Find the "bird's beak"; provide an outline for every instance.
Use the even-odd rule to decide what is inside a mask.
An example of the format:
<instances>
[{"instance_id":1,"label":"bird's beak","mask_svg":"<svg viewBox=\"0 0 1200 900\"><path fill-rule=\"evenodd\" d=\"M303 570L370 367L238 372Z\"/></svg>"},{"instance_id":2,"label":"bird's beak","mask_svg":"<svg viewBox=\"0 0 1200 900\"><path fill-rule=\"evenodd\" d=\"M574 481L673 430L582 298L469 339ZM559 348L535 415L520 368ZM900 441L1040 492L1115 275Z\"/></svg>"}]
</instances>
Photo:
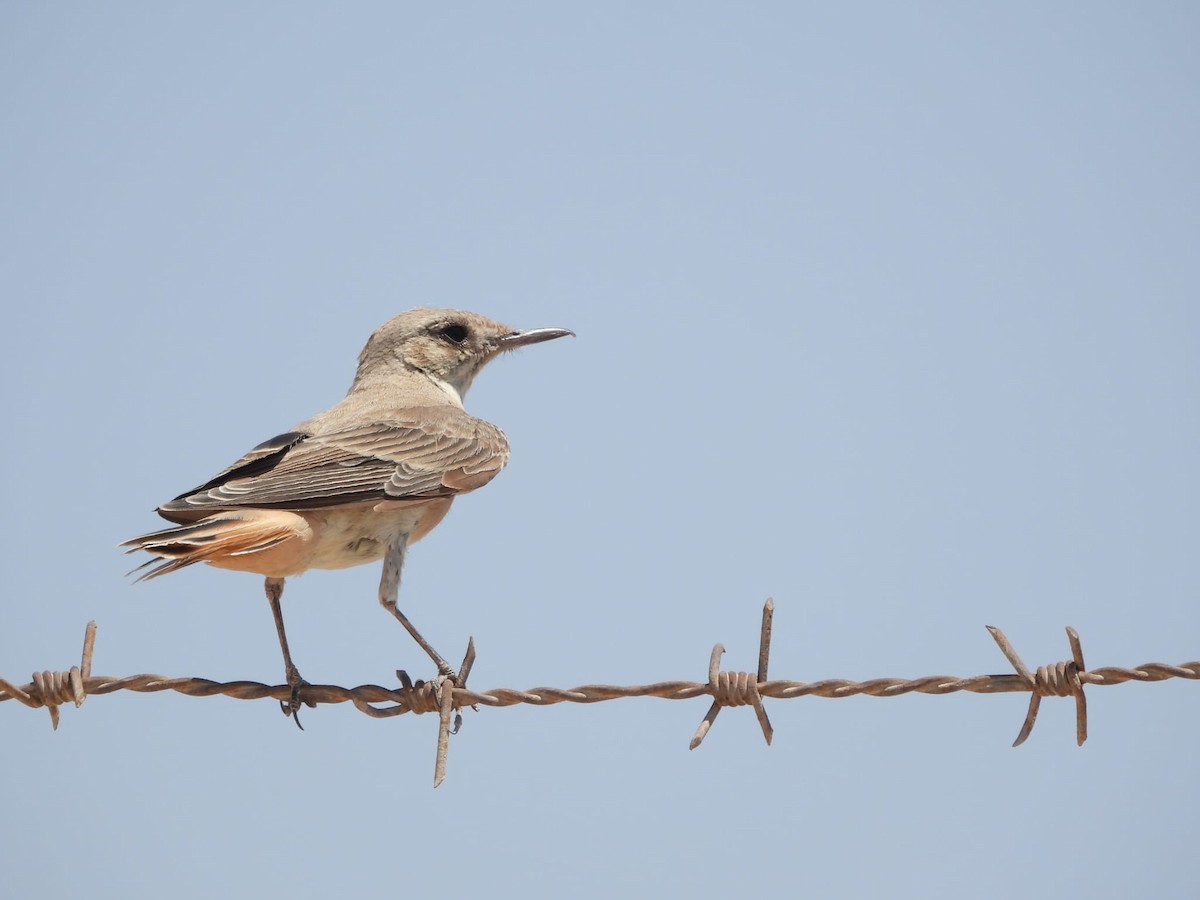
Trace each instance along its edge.
<instances>
[{"instance_id":1,"label":"bird's beak","mask_svg":"<svg viewBox=\"0 0 1200 900\"><path fill-rule=\"evenodd\" d=\"M540 328L525 331L515 332L499 339L499 346L501 350L510 350L566 336L575 336L573 332L567 329L559 328Z\"/></svg>"}]
</instances>

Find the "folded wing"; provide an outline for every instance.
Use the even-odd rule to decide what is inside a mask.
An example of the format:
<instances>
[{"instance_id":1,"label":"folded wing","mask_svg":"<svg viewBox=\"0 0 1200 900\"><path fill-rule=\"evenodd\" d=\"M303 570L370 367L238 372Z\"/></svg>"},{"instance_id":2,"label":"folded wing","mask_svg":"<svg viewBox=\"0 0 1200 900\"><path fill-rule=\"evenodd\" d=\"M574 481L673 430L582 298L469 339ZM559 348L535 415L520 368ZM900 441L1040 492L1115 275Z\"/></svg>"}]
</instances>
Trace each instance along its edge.
<instances>
[{"instance_id":1,"label":"folded wing","mask_svg":"<svg viewBox=\"0 0 1200 900\"><path fill-rule=\"evenodd\" d=\"M451 496L483 486L504 467L510 451L501 429L458 410L409 410L383 421L317 434L290 432L263 443L208 482L163 505L158 511L167 519L181 523L191 522L220 509L242 508L309 509L357 503L419 501Z\"/></svg>"}]
</instances>

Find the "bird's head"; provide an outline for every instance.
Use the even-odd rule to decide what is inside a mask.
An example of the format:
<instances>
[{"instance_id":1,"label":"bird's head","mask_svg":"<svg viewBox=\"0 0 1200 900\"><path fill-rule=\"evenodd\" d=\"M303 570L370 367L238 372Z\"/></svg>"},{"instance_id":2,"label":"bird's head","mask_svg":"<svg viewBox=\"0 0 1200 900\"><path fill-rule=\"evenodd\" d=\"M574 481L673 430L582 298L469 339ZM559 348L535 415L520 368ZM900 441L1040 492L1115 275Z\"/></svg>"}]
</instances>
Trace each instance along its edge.
<instances>
[{"instance_id":1,"label":"bird's head","mask_svg":"<svg viewBox=\"0 0 1200 900\"><path fill-rule=\"evenodd\" d=\"M417 308L401 313L386 322L373 333L360 354L357 381L400 366L407 370L423 373L444 389L449 388L461 401L476 374L490 360L505 351L573 334L568 329L548 328L520 331L470 311Z\"/></svg>"}]
</instances>

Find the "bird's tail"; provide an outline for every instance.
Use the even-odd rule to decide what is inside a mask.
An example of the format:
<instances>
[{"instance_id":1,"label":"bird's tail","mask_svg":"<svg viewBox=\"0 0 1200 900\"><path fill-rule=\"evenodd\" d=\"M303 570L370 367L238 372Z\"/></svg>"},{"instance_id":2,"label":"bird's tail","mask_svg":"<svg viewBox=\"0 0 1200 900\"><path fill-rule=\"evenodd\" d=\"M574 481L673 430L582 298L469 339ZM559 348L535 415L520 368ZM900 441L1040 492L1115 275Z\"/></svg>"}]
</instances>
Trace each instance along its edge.
<instances>
[{"instance_id":1,"label":"bird's tail","mask_svg":"<svg viewBox=\"0 0 1200 900\"><path fill-rule=\"evenodd\" d=\"M154 556L127 574L141 573L136 581L147 580L201 562L211 562L231 568L242 568L235 560L266 551L298 535L296 529L280 517L233 511L225 511L191 523L146 534L121 543L129 554L143 549Z\"/></svg>"}]
</instances>

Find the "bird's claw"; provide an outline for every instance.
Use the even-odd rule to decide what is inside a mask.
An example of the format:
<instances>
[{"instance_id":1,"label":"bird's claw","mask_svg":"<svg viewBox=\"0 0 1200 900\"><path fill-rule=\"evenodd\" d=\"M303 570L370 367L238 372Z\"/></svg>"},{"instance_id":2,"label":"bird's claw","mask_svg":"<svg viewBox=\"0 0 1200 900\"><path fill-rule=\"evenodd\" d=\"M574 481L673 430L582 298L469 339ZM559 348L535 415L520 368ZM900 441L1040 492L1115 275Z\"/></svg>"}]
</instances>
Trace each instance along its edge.
<instances>
[{"instance_id":1,"label":"bird's claw","mask_svg":"<svg viewBox=\"0 0 1200 900\"><path fill-rule=\"evenodd\" d=\"M285 701L279 701L281 710L285 716L290 716L300 730L304 730L299 718L299 710L302 705L306 705L310 708L315 708L315 701L304 699L301 694L303 688L309 686L308 682L301 677L298 671L294 667L290 667L287 672L287 682L291 690L289 699Z\"/></svg>"}]
</instances>

